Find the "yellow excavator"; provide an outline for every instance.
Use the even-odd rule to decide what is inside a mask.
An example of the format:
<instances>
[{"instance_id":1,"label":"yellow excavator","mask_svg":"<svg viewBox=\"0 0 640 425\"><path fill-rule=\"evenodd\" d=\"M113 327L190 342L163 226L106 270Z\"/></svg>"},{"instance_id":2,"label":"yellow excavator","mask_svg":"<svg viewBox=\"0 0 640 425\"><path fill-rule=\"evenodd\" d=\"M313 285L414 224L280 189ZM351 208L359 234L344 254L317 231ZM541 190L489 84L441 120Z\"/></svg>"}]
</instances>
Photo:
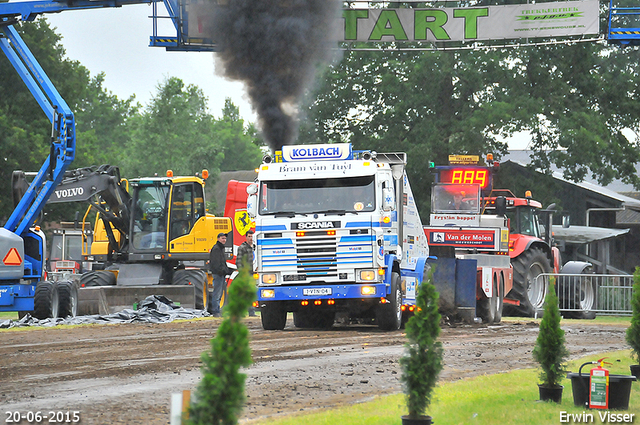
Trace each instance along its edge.
<instances>
[{"instance_id":1,"label":"yellow excavator","mask_svg":"<svg viewBox=\"0 0 640 425\"><path fill-rule=\"evenodd\" d=\"M206 212L204 188L208 174L206 170L193 176L176 176L170 171L163 177L149 177L127 180L121 178L118 166L104 165L67 171L48 203L75 202L90 202L89 208L97 211L92 243L83 243L83 257L93 265L92 270L84 272L77 281L78 289L78 314L107 314L135 304L150 295L162 295L188 308L207 309L208 293L212 284L212 277L208 270L209 252L221 232L229 234L225 250L228 260L233 258L233 237L231 218L217 217ZM85 215L83 226L87 224Z\"/></svg>"}]
</instances>

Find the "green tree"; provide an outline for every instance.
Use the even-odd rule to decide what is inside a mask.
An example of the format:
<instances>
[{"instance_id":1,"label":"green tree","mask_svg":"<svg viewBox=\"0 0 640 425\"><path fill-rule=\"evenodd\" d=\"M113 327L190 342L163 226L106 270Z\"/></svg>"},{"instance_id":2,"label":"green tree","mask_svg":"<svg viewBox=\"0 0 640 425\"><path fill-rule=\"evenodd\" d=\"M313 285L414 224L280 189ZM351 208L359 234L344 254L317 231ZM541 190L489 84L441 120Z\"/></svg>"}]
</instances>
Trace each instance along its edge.
<instances>
[{"instance_id":1,"label":"green tree","mask_svg":"<svg viewBox=\"0 0 640 425\"><path fill-rule=\"evenodd\" d=\"M130 141L130 127L127 123L138 114L139 104L135 103L135 95L126 100L120 100L104 87L105 73L100 73L95 77L91 78L87 86L86 93L74 111L76 117L78 142L76 159L73 166L78 167L106 164L119 165L117 161L121 158L123 149Z\"/></svg>"},{"instance_id":2,"label":"green tree","mask_svg":"<svg viewBox=\"0 0 640 425\"><path fill-rule=\"evenodd\" d=\"M422 282L416 297L416 311L414 316L410 318L406 326L407 342L405 346L407 354L400 359L402 370L401 382L403 382L407 405L410 417L415 418L425 414L426 410L429 405L439 374L443 367L442 362L444 352L441 344L437 339L441 331L440 324L441 316L438 310L438 301L439 295L435 287L432 283L432 272L426 281Z\"/></svg>"},{"instance_id":3,"label":"green tree","mask_svg":"<svg viewBox=\"0 0 640 425\"><path fill-rule=\"evenodd\" d=\"M14 208L12 199L10 183L12 170L35 171L39 170L49 153L51 125L50 118L46 116L13 67L4 55L0 55L0 90L3 94L0 98L0 144L3 154L0 160L0 181L4 182L0 187L0 222L4 222ZM73 111L83 100L86 95L90 79L88 70L77 62L65 59L65 51L60 42L61 37L52 30L45 18L39 18L34 21L15 25L18 32L49 77L61 96Z\"/></svg>"},{"instance_id":4,"label":"green tree","mask_svg":"<svg viewBox=\"0 0 640 425\"><path fill-rule=\"evenodd\" d=\"M213 117L207 112L206 99L201 89L193 85L185 85L181 79L171 76L158 86L158 92L152 99L149 105L137 116L132 117L126 124L131 126L131 141L123 151L124 155L120 159L122 168L128 177L163 175L168 169L173 170L174 175L189 175L207 168L214 176L217 171L224 156L223 148L213 132Z\"/></svg>"},{"instance_id":5,"label":"green tree","mask_svg":"<svg viewBox=\"0 0 640 425\"><path fill-rule=\"evenodd\" d=\"M219 327L215 338L211 339L211 351L203 353L201 357L203 364L203 377L196 390L196 401L189 409L189 423L193 425L229 425L236 424L242 409L245 398L244 392L246 375L239 372L239 368L249 366L252 362L249 344L249 333L247 328L240 320L245 317L251 304L255 299L256 293L255 282L249 274L247 269L243 269L233 281L228 292L229 300L223 311L224 319Z\"/></svg>"},{"instance_id":6,"label":"green tree","mask_svg":"<svg viewBox=\"0 0 640 425\"><path fill-rule=\"evenodd\" d=\"M314 94L310 95L300 133L300 142L307 143L351 142L356 149L392 150L408 152L407 170L422 214L427 212L431 178L424 165L430 161L445 165L449 154L494 154L498 160L508 150L504 140L518 131L528 131L532 137L533 165L547 172L551 164L561 167L569 180L580 181L591 174L603 185L617 177L640 188L640 179L634 168L640 161L638 133L640 126L640 105L634 95L640 84L640 52L593 43L578 43L571 45L556 45L473 51L398 52L390 51L353 51L346 53L342 60L325 71Z\"/></svg>"},{"instance_id":7,"label":"green tree","mask_svg":"<svg viewBox=\"0 0 640 425\"><path fill-rule=\"evenodd\" d=\"M560 326L561 317L558 305L558 298L555 291L555 283L552 281L548 292L545 298L543 317L540 324L539 333L532 353L535 360L539 363L541 368L540 379L544 387L557 387L563 378L566 371L566 359L569 353L565 346L565 341L564 332Z\"/></svg>"},{"instance_id":8,"label":"green tree","mask_svg":"<svg viewBox=\"0 0 640 425\"><path fill-rule=\"evenodd\" d=\"M627 329L625 337L626 341L632 348L632 357L636 362L640 363L640 267L637 267L634 274L634 283L632 291L632 297L631 301L632 311L632 315L630 327Z\"/></svg>"},{"instance_id":9,"label":"green tree","mask_svg":"<svg viewBox=\"0 0 640 425\"><path fill-rule=\"evenodd\" d=\"M261 141L258 136L255 126L252 123L245 127L244 122L239 115L239 108L232 103L231 99L227 98L222 113L222 117L214 122L213 127L213 131L217 140L223 148L224 154L224 160L221 164L221 171L251 170L259 166L263 157L263 153L260 147Z\"/></svg>"}]
</instances>

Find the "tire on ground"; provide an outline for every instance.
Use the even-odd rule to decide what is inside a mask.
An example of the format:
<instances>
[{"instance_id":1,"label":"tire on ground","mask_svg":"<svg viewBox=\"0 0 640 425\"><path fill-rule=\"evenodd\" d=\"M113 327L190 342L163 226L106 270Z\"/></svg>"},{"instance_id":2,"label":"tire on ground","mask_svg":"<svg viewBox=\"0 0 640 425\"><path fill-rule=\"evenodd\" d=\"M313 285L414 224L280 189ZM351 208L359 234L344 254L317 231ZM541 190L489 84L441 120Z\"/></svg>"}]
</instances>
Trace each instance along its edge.
<instances>
[{"instance_id":1,"label":"tire on ground","mask_svg":"<svg viewBox=\"0 0 640 425\"><path fill-rule=\"evenodd\" d=\"M505 314L517 316L532 317L539 311L543 309L544 301L547 291L548 285L546 279L542 279L537 281L535 279L540 273L551 273L551 268L548 257L540 248L535 247L527 250L511 261L513 268L513 286L509 296L521 302L519 306L509 304L505 306Z\"/></svg>"},{"instance_id":2,"label":"tire on ground","mask_svg":"<svg viewBox=\"0 0 640 425\"><path fill-rule=\"evenodd\" d=\"M174 272L172 283L174 285L193 285L195 292L195 308L199 310L205 310L207 307L208 296L207 289L207 275L205 271L200 269L182 269Z\"/></svg>"},{"instance_id":3,"label":"tire on ground","mask_svg":"<svg viewBox=\"0 0 640 425\"><path fill-rule=\"evenodd\" d=\"M54 284L57 286L58 296L58 316L62 318L69 317L74 317L77 315L78 307L78 291L75 283L68 281L59 281Z\"/></svg>"},{"instance_id":4,"label":"tire on ground","mask_svg":"<svg viewBox=\"0 0 640 425\"><path fill-rule=\"evenodd\" d=\"M287 313L283 306L278 303L270 302L266 302L261 305L261 319L262 325L264 330L282 330L285 328L287 317Z\"/></svg>"},{"instance_id":5,"label":"tire on ground","mask_svg":"<svg viewBox=\"0 0 640 425\"><path fill-rule=\"evenodd\" d=\"M115 286L117 283L117 279L115 274L109 271L103 270L94 270L85 273L81 275L80 283L81 287L109 286Z\"/></svg>"},{"instance_id":6,"label":"tire on ground","mask_svg":"<svg viewBox=\"0 0 640 425\"><path fill-rule=\"evenodd\" d=\"M398 273L393 272L391 278L391 291L387 298L388 302L379 304L376 309L376 318L379 328L386 331L399 330L402 323L402 297L400 277Z\"/></svg>"},{"instance_id":7,"label":"tire on ground","mask_svg":"<svg viewBox=\"0 0 640 425\"><path fill-rule=\"evenodd\" d=\"M58 316L58 310L59 300L57 287L53 282L47 281L41 281L37 283L34 298L34 317L38 319L57 318Z\"/></svg>"},{"instance_id":8,"label":"tire on ground","mask_svg":"<svg viewBox=\"0 0 640 425\"><path fill-rule=\"evenodd\" d=\"M501 272L497 289L499 294L497 302L498 302L494 319L494 323L500 323L502 318L504 307L504 276Z\"/></svg>"},{"instance_id":9,"label":"tire on ground","mask_svg":"<svg viewBox=\"0 0 640 425\"><path fill-rule=\"evenodd\" d=\"M476 310L478 317L482 319L483 323L490 324L494 323L496 319L496 314L498 307L498 303L499 295L497 292L497 276L494 274L492 278L492 290L493 296L488 298L485 294L479 299L477 301L476 306Z\"/></svg>"},{"instance_id":10,"label":"tire on ground","mask_svg":"<svg viewBox=\"0 0 640 425\"><path fill-rule=\"evenodd\" d=\"M596 317L597 301L597 294L596 281L589 276L593 271L592 264L583 262L569 262L563 268L558 278L558 294L560 309L569 309L569 311L561 311L563 317L579 319L593 319ZM579 274L585 276L562 276L568 274L575 275Z\"/></svg>"}]
</instances>

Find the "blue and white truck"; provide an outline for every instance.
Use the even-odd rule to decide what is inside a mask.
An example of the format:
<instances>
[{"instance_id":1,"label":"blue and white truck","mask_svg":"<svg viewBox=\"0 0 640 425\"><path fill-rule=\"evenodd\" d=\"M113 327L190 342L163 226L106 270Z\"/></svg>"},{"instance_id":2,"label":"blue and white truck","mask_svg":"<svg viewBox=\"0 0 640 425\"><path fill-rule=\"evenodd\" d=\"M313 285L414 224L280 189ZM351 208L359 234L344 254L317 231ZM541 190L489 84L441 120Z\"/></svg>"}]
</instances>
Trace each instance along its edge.
<instances>
[{"instance_id":1,"label":"blue and white truck","mask_svg":"<svg viewBox=\"0 0 640 425\"><path fill-rule=\"evenodd\" d=\"M258 300L264 329L276 330L285 328L288 312L293 312L294 326L302 328L315 327L326 328L332 326L337 317L374 323L384 330L400 329L406 306L415 304L416 287L425 276L429 251L427 241L405 170L406 154L353 150L350 144L285 146L273 156L266 156L258 171L257 181L248 187L247 212L255 219L256 231L255 270L257 274Z\"/></svg>"}]
</instances>

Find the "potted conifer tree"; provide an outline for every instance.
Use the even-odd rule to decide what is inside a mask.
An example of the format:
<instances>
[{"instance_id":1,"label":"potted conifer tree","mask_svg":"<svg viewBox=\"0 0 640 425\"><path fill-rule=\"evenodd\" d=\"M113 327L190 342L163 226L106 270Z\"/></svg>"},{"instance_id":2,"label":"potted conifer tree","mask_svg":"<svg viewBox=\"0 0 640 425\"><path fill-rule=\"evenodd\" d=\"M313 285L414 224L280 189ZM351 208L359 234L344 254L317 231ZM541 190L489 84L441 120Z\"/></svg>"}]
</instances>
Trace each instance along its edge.
<instances>
[{"instance_id":1,"label":"potted conifer tree","mask_svg":"<svg viewBox=\"0 0 640 425\"><path fill-rule=\"evenodd\" d=\"M555 291L555 282L552 277L548 292L545 298L544 311L540 325L539 332L533 352L534 359L539 363L542 370L539 376L542 382L538 385L539 389L540 400L561 403L563 386L559 384L563 378L566 371L566 359L569 353L565 346L565 341L564 332L561 328L560 324L561 318L558 303L558 298Z\"/></svg>"},{"instance_id":2,"label":"potted conifer tree","mask_svg":"<svg viewBox=\"0 0 640 425\"><path fill-rule=\"evenodd\" d=\"M438 311L438 293L432 283L432 273L430 273L428 279L420 285L416 298L416 312L408 321L406 327L406 335L408 340L405 345L406 353L400 360L402 371L401 379L404 385L407 406L409 414L402 417L402 425L431 425L431 417L424 414L430 403L433 391L439 374L442 369L443 347L437 339L441 331L440 324L441 317Z\"/></svg>"},{"instance_id":3,"label":"potted conifer tree","mask_svg":"<svg viewBox=\"0 0 640 425\"><path fill-rule=\"evenodd\" d=\"M189 407L189 417L185 422L190 425L219 425L237 424L245 399L244 391L246 375L239 372L239 368L248 366L252 363L248 329L240 320L248 314L248 309L256 297L256 289L254 280L245 269L234 279L228 290L228 302L223 311L224 320L220 324L216 336L211 341L211 350L203 353L201 357L203 363L202 370L204 375L196 390L195 402Z\"/></svg>"},{"instance_id":4,"label":"potted conifer tree","mask_svg":"<svg viewBox=\"0 0 640 425\"><path fill-rule=\"evenodd\" d=\"M632 347L632 357L636 362L640 363L640 267L635 269L634 278L634 283L632 291L631 308L632 306L632 315L630 327L626 330L626 342ZM631 373L638 379L640 379L640 364L630 365Z\"/></svg>"}]
</instances>

